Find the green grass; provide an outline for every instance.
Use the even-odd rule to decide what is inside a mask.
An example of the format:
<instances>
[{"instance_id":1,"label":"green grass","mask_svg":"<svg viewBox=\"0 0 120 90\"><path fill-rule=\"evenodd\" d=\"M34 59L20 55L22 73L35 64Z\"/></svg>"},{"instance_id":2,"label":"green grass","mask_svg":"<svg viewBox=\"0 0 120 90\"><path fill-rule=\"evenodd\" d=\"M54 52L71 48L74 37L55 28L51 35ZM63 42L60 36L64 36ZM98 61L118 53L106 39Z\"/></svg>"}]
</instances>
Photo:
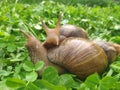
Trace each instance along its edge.
<instances>
[{"instance_id":1,"label":"green grass","mask_svg":"<svg viewBox=\"0 0 120 90\"><path fill-rule=\"evenodd\" d=\"M120 1L118 0L12 0L8 1L13 3L17 1L20 3L22 3L26 4L24 3L29 4L36 4L40 3L44 1L52 1L61 3L65 5L72 5L77 6L75 5L81 4L91 6L102 6L103 7L115 4L120 4Z\"/></svg>"},{"instance_id":2,"label":"green grass","mask_svg":"<svg viewBox=\"0 0 120 90\"><path fill-rule=\"evenodd\" d=\"M106 6L106 7L97 6L91 7L85 5L77 4L79 5L74 5L70 4L66 5L62 3L54 2L46 1L48 2L37 3L38 0L35 1L33 0L30 1L31 4L25 3L28 1L21 1L8 3L6 0L0 2L0 57L0 90L44 90L70 90L74 89L81 90L120 90L119 83L120 85L120 57L117 58L115 62L111 64L108 68L102 75L94 74L90 76L84 81L82 81L77 78L73 75L69 74L58 75L57 71L52 67L48 67L44 72L44 73L41 80L41 78L37 78L38 76L36 72L36 71L42 67L43 63L39 62L39 67L36 68L37 65L33 65L30 58L28 54L28 52L24 45L25 41L26 41L22 34L18 31L20 27L21 28L28 32L30 32L35 35L38 39L44 41L46 37L45 33L38 18L39 17L43 18L46 23L49 27L55 27L55 25L59 11L62 11L63 13L61 24L73 24L83 28L89 33L89 37L92 39L101 39L118 43L120 43L120 6L115 4Z\"/></svg>"}]
</instances>

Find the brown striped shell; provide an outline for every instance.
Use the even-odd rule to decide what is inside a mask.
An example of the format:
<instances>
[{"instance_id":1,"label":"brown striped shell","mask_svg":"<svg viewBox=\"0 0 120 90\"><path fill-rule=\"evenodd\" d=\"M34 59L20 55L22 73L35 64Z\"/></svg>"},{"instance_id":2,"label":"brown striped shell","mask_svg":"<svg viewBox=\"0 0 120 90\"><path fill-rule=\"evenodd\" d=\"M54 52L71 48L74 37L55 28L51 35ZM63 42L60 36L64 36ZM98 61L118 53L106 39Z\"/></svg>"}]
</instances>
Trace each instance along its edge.
<instances>
[{"instance_id":1,"label":"brown striped shell","mask_svg":"<svg viewBox=\"0 0 120 90\"><path fill-rule=\"evenodd\" d=\"M104 70L107 66L108 62L107 63L107 58L105 54L105 53L102 48L99 47L99 46L92 42L88 40L80 38L68 38L64 40L60 45L60 46L57 47L48 51L48 55L47 55L49 60L54 63L59 65L63 67L70 72L76 75L80 78L85 78L89 75L96 72L100 73L104 71Z\"/></svg>"},{"instance_id":2,"label":"brown striped shell","mask_svg":"<svg viewBox=\"0 0 120 90\"><path fill-rule=\"evenodd\" d=\"M102 48L105 52L107 56L107 59L109 64L113 62L120 54L120 45L119 44L111 43L113 42L108 42L101 40L94 40L93 42Z\"/></svg>"},{"instance_id":3,"label":"brown striped shell","mask_svg":"<svg viewBox=\"0 0 120 90\"><path fill-rule=\"evenodd\" d=\"M66 24L67 25L62 25L60 28L60 41L61 41L66 38L71 37L79 37L88 39L88 33L82 28L78 27L74 25Z\"/></svg>"}]
</instances>

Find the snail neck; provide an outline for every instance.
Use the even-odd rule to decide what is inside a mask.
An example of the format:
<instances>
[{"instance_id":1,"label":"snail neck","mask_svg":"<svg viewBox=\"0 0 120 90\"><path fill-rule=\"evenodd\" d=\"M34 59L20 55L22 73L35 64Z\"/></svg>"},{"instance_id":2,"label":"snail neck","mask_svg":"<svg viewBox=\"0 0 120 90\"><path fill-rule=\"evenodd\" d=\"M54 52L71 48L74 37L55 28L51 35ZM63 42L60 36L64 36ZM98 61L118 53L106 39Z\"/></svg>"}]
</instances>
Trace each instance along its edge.
<instances>
[{"instance_id":1,"label":"snail neck","mask_svg":"<svg viewBox=\"0 0 120 90\"><path fill-rule=\"evenodd\" d=\"M26 46L28 50L30 56L33 63L37 63L37 61L41 61L39 60L44 61L45 65L47 65L51 62L49 60L48 62L47 55L47 51L45 47L43 46L42 42L41 42L35 38L33 38L29 40L28 41L26 44Z\"/></svg>"},{"instance_id":2,"label":"snail neck","mask_svg":"<svg viewBox=\"0 0 120 90\"><path fill-rule=\"evenodd\" d=\"M33 47L28 47L27 45L28 52L29 50L29 54L31 58L31 59L34 64L38 62L36 61L40 61L40 60L44 62L44 66L42 70L43 70L48 66L54 66L57 70L59 74L61 74L65 72L66 72L66 70L59 66L55 64L50 62L47 57L47 51L42 44L38 42L39 43L34 44ZM39 71L39 75L41 76L41 71Z\"/></svg>"}]
</instances>

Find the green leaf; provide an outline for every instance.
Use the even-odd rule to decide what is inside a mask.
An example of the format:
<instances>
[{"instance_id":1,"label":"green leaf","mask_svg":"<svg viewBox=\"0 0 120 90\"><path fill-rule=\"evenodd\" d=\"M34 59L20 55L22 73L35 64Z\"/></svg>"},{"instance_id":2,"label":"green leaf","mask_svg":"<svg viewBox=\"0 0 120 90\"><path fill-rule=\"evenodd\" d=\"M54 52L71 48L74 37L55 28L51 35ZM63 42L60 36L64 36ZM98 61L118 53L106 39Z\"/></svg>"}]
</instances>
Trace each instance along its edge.
<instances>
[{"instance_id":1,"label":"green leaf","mask_svg":"<svg viewBox=\"0 0 120 90\"><path fill-rule=\"evenodd\" d=\"M60 86L54 85L45 80L42 79L40 80L35 81L35 85L36 85L41 88L43 89L52 90L67 90L64 86Z\"/></svg>"},{"instance_id":2,"label":"green leaf","mask_svg":"<svg viewBox=\"0 0 120 90\"><path fill-rule=\"evenodd\" d=\"M115 84L115 89L113 90L117 89L115 90L120 90L120 81Z\"/></svg>"},{"instance_id":3,"label":"green leaf","mask_svg":"<svg viewBox=\"0 0 120 90\"><path fill-rule=\"evenodd\" d=\"M26 87L21 87L16 89L14 90L26 90ZM12 90L13 90L13 89L12 88Z\"/></svg>"},{"instance_id":4,"label":"green leaf","mask_svg":"<svg viewBox=\"0 0 120 90\"><path fill-rule=\"evenodd\" d=\"M120 63L118 62L111 64L110 66L114 71L119 73L120 71Z\"/></svg>"},{"instance_id":5,"label":"green leaf","mask_svg":"<svg viewBox=\"0 0 120 90\"><path fill-rule=\"evenodd\" d=\"M0 48L5 48L7 45L5 43L1 43L0 46Z\"/></svg>"},{"instance_id":6,"label":"green leaf","mask_svg":"<svg viewBox=\"0 0 120 90\"><path fill-rule=\"evenodd\" d=\"M34 64L30 61L26 61L23 65L23 69L26 71L33 71L34 69Z\"/></svg>"},{"instance_id":7,"label":"green leaf","mask_svg":"<svg viewBox=\"0 0 120 90\"><path fill-rule=\"evenodd\" d=\"M38 76L37 72L33 71L29 73L26 73L26 79L27 81L31 81L32 82L36 80Z\"/></svg>"},{"instance_id":8,"label":"green leaf","mask_svg":"<svg viewBox=\"0 0 120 90\"><path fill-rule=\"evenodd\" d=\"M6 32L0 32L0 36L5 36Z\"/></svg>"},{"instance_id":9,"label":"green leaf","mask_svg":"<svg viewBox=\"0 0 120 90\"><path fill-rule=\"evenodd\" d=\"M71 75L68 74L64 74L60 76L59 79L58 85L67 86L65 87L69 88L73 87L74 83L74 81Z\"/></svg>"},{"instance_id":10,"label":"green leaf","mask_svg":"<svg viewBox=\"0 0 120 90\"><path fill-rule=\"evenodd\" d=\"M8 78L6 81L6 85L9 87L14 88L19 87L23 87L27 84L22 80L14 78Z\"/></svg>"},{"instance_id":11,"label":"green leaf","mask_svg":"<svg viewBox=\"0 0 120 90\"><path fill-rule=\"evenodd\" d=\"M37 71L41 69L44 65L44 62L42 61L38 61L35 65L35 70Z\"/></svg>"},{"instance_id":12,"label":"green leaf","mask_svg":"<svg viewBox=\"0 0 120 90\"><path fill-rule=\"evenodd\" d=\"M59 81L57 80L58 78L58 74L57 70L53 67L50 66L46 68L42 73L42 79L47 80L47 81L55 84L55 83Z\"/></svg>"},{"instance_id":13,"label":"green leaf","mask_svg":"<svg viewBox=\"0 0 120 90\"><path fill-rule=\"evenodd\" d=\"M31 82L29 82L26 87L26 90L41 90L41 89Z\"/></svg>"},{"instance_id":14,"label":"green leaf","mask_svg":"<svg viewBox=\"0 0 120 90\"><path fill-rule=\"evenodd\" d=\"M5 81L0 81L0 90L12 90L14 89L10 89L10 88L6 86Z\"/></svg>"},{"instance_id":15,"label":"green leaf","mask_svg":"<svg viewBox=\"0 0 120 90\"><path fill-rule=\"evenodd\" d=\"M112 36L110 40L116 43L120 43L120 36L114 36L113 38Z\"/></svg>"},{"instance_id":16,"label":"green leaf","mask_svg":"<svg viewBox=\"0 0 120 90\"><path fill-rule=\"evenodd\" d=\"M14 52L16 49L16 45L15 45L11 43L11 45L10 43L7 47L7 51L12 52Z\"/></svg>"},{"instance_id":17,"label":"green leaf","mask_svg":"<svg viewBox=\"0 0 120 90\"><path fill-rule=\"evenodd\" d=\"M99 85L100 90L109 90L113 88L114 88L115 85L117 81L114 77L108 76L105 77L104 76L100 82L100 87Z\"/></svg>"},{"instance_id":18,"label":"green leaf","mask_svg":"<svg viewBox=\"0 0 120 90\"><path fill-rule=\"evenodd\" d=\"M38 30L42 29L42 27L38 24L37 24L33 27Z\"/></svg>"},{"instance_id":19,"label":"green leaf","mask_svg":"<svg viewBox=\"0 0 120 90\"><path fill-rule=\"evenodd\" d=\"M88 89L89 90L85 83L81 83L83 84L79 84L81 85L76 89L80 90L84 90Z\"/></svg>"},{"instance_id":20,"label":"green leaf","mask_svg":"<svg viewBox=\"0 0 120 90\"><path fill-rule=\"evenodd\" d=\"M88 88L93 88L98 85L99 85L99 83L100 79L98 74L96 73L94 74L93 74L87 77L87 79L85 81L86 86L90 87Z\"/></svg>"},{"instance_id":21,"label":"green leaf","mask_svg":"<svg viewBox=\"0 0 120 90\"><path fill-rule=\"evenodd\" d=\"M3 49L1 47L0 49L0 57L4 57L5 53Z\"/></svg>"},{"instance_id":22,"label":"green leaf","mask_svg":"<svg viewBox=\"0 0 120 90\"><path fill-rule=\"evenodd\" d=\"M22 61L23 60L18 58L14 58L9 61L14 62Z\"/></svg>"},{"instance_id":23,"label":"green leaf","mask_svg":"<svg viewBox=\"0 0 120 90\"><path fill-rule=\"evenodd\" d=\"M22 68L22 63L18 65L15 67L15 73L20 73Z\"/></svg>"},{"instance_id":24,"label":"green leaf","mask_svg":"<svg viewBox=\"0 0 120 90\"><path fill-rule=\"evenodd\" d=\"M8 76L14 72L10 71L0 70L0 76Z\"/></svg>"}]
</instances>

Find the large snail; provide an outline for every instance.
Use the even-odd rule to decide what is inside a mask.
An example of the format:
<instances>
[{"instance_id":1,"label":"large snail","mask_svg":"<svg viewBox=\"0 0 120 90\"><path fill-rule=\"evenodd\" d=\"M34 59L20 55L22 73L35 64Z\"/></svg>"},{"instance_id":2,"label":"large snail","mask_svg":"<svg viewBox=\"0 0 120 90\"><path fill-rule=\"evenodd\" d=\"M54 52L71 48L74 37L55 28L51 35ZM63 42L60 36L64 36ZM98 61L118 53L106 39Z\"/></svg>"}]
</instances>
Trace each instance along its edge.
<instances>
[{"instance_id":1,"label":"large snail","mask_svg":"<svg viewBox=\"0 0 120 90\"><path fill-rule=\"evenodd\" d=\"M99 41L92 41L88 40L87 33L83 30L82 30L77 27L73 25L66 25L60 26L60 15L59 15L57 24L55 29L49 29L41 19L41 21L44 28L46 32L47 36L47 38L45 42L42 42L40 41L32 35L30 34L24 33L26 32L21 31L27 39L27 41L26 46L30 54L31 60L32 58L33 63L35 63L40 60L43 60L45 63L43 70L48 66L53 66L57 69L59 73L63 73L67 71L68 71L73 74L78 75L76 76L82 79L85 79L87 76L96 72L101 73L105 70L108 65L108 63L112 61L119 55L120 51L118 48L120 48L120 46L116 44L109 44L106 42L102 42L102 44ZM109 45L111 48L107 50L105 45ZM111 58L109 62L109 56L113 56L115 58ZM39 71L38 74L41 75L41 72L43 71ZM108 54L108 51L112 51L113 49L113 52L111 53L109 52ZM104 44L105 44L104 47L101 45ZM75 32L74 34L70 32L74 32ZM72 31L69 32L69 29L70 30ZM70 28L73 27L74 29ZM79 34L78 33L76 34L77 31ZM68 29L68 33L67 32Z\"/></svg>"}]
</instances>

